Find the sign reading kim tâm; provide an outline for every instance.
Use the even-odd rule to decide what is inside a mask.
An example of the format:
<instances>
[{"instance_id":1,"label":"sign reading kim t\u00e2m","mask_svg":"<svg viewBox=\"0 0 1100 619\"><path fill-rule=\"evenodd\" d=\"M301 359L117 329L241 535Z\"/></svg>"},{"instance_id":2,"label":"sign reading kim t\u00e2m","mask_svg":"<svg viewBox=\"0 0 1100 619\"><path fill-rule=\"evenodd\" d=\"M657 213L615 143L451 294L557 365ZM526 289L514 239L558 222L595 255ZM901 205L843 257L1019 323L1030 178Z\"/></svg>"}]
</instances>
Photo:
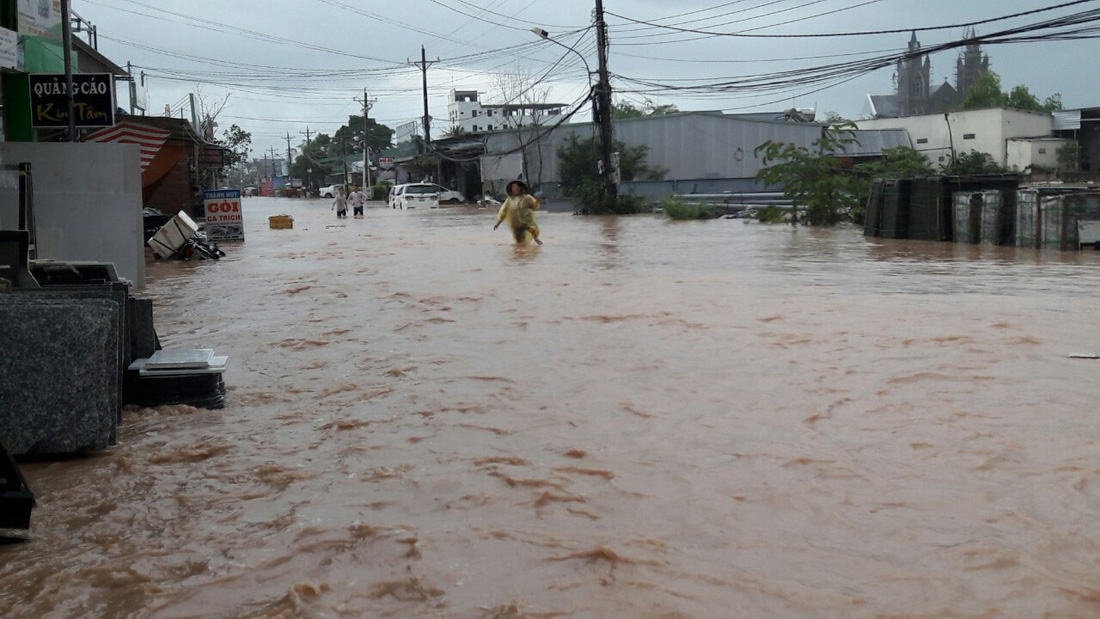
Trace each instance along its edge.
<instances>
[{"instance_id":1,"label":"sign reading kim t\u00e2m","mask_svg":"<svg viewBox=\"0 0 1100 619\"><path fill-rule=\"evenodd\" d=\"M107 74L73 74L73 112L75 116L75 126L80 128L107 127L114 125L114 96L113 75ZM32 124L32 128L67 128L68 122L67 86L65 76L57 74L29 74Z\"/></svg>"}]
</instances>

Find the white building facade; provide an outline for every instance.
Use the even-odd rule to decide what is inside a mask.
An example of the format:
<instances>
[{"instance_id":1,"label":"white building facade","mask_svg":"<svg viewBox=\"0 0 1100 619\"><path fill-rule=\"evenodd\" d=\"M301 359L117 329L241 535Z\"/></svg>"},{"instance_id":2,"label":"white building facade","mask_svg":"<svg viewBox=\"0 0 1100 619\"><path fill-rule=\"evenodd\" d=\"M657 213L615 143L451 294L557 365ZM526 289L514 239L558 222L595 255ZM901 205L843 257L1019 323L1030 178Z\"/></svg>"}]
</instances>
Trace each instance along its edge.
<instances>
[{"instance_id":1,"label":"white building facade","mask_svg":"<svg viewBox=\"0 0 1100 619\"><path fill-rule=\"evenodd\" d=\"M958 156L973 151L989 154L995 162L1003 166L1023 171L1030 167L1057 168L1057 149L1071 141L1052 138L1054 119L1052 114L1005 108L989 108L930 115L862 120L856 122L858 129L904 129L908 132L914 148L920 152L936 167L950 163L953 151Z\"/></svg>"},{"instance_id":2,"label":"white building facade","mask_svg":"<svg viewBox=\"0 0 1100 619\"><path fill-rule=\"evenodd\" d=\"M529 103L483 104L480 100L478 91L468 90L452 90L448 101L449 123L452 134L463 133L470 134L492 132L553 123L560 116L565 105L553 103Z\"/></svg>"}]
</instances>

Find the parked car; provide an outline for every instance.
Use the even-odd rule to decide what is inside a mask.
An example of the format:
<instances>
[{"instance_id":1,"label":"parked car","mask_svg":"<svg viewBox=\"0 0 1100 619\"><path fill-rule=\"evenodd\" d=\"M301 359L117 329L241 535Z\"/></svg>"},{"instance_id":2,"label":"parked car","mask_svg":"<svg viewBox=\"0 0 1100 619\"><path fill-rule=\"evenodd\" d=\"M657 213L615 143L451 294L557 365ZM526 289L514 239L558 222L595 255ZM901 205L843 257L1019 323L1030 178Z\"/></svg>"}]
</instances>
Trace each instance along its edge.
<instances>
[{"instance_id":1,"label":"parked car","mask_svg":"<svg viewBox=\"0 0 1100 619\"><path fill-rule=\"evenodd\" d=\"M438 184L428 183L437 188L439 192L439 203L457 204L464 203L466 202L465 196L460 192L448 189Z\"/></svg>"},{"instance_id":2,"label":"parked car","mask_svg":"<svg viewBox=\"0 0 1100 619\"><path fill-rule=\"evenodd\" d=\"M436 208L439 204L440 198L438 186L427 183L411 183L409 184L395 186L393 190L392 208L406 209L420 207Z\"/></svg>"},{"instance_id":3,"label":"parked car","mask_svg":"<svg viewBox=\"0 0 1100 619\"><path fill-rule=\"evenodd\" d=\"M320 187L319 192L320 197L325 198L333 198L337 195L338 191L344 185L340 184L334 184L332 185Z\"/></svg>"}]
</instances>

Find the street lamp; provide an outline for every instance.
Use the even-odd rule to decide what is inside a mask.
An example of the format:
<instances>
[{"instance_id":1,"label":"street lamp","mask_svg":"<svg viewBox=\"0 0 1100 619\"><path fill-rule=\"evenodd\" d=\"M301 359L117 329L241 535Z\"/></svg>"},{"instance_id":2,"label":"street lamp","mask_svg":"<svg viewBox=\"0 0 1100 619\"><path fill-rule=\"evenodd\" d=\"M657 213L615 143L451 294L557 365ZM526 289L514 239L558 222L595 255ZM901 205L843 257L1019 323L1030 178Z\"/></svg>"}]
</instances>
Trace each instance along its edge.
<instances>
[{"instance_id":1,"label":"street lamp","mask_svg":"<svg viewBox=\"0 0 1100 619\"><path fill-rule=\"evenodd\" d=\"M612 152L613 144L611 114L611 90L607 68L606 55L606 25L603 20L602 0L597 0L596 22L597 32L597 43L599 59L599 81L597 85L592 85L592 71L583 55L575 49L551 38L546 30L536 27L530 29L536 36L556 44L576 54L583 62L588 74L594 122L598 129L600 141L600 176L604 177L607 195L613 202L617 196L617 184L614 179L616 175Z\"/></svg>"},{"instance_id":2,"label":"street lamp","mask_svg":"<svg viewBox=\"0 0 1100 619\"><path fill-rule=\"evenodd\" d=\"M586 69L590 87L592 82L592 71L584 56L575 49L560 42L554 39L550 38L549 33L545 30L537 27L533 27L529 29L539 37L555 44L575 54L580 58Z\"/></svg>"}]
</instances>

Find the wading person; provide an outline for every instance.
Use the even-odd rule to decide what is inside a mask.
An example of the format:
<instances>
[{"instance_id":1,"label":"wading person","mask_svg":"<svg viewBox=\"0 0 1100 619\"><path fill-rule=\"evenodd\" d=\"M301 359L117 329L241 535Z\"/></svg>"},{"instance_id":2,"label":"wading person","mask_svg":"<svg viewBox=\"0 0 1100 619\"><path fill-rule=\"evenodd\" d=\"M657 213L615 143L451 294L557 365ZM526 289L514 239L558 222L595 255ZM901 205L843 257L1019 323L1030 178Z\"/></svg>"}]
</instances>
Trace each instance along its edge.
<instances>
[{"instance_id":1,"label":"wading person","mask_svg":"<svg viewBox=\"0 0 1100 619\"><path fill-rule=\"evenodd\" d=\"M506 190L508 196L498 211L497 221L493 229L495 230L506 220L511 230L516 244L525 244L528 240L528 234L538 245L542 245L539 235L539 230L535 218L534 211L539 207L539 202L530 195L528 187L523 181L515 180L508 183Z\"/></svg>"},{"instance_id":2,"label":"wading person","mask_svg":"<svg viewBox=\"0 0 1100 619\"><path fill-rule=\"evenodd\" d=\"M364 205L366 200L366 196L361 189L357 189L349 195L349 200L353 209L353 215L356 217L364 217Z\"/></svg>"},{"instance_id":3,"label":"wading person","mask_svg":"<svg viewBox=\"0 0 1100 619\"><path fill-rule=\"evenodd\" d=\"M331 210L335 210L338 219L345 218L347 214L347 201L345 197L344 189L342 187L337 190L337 194L334 200Z\"/></svg>"}]
</instances>

